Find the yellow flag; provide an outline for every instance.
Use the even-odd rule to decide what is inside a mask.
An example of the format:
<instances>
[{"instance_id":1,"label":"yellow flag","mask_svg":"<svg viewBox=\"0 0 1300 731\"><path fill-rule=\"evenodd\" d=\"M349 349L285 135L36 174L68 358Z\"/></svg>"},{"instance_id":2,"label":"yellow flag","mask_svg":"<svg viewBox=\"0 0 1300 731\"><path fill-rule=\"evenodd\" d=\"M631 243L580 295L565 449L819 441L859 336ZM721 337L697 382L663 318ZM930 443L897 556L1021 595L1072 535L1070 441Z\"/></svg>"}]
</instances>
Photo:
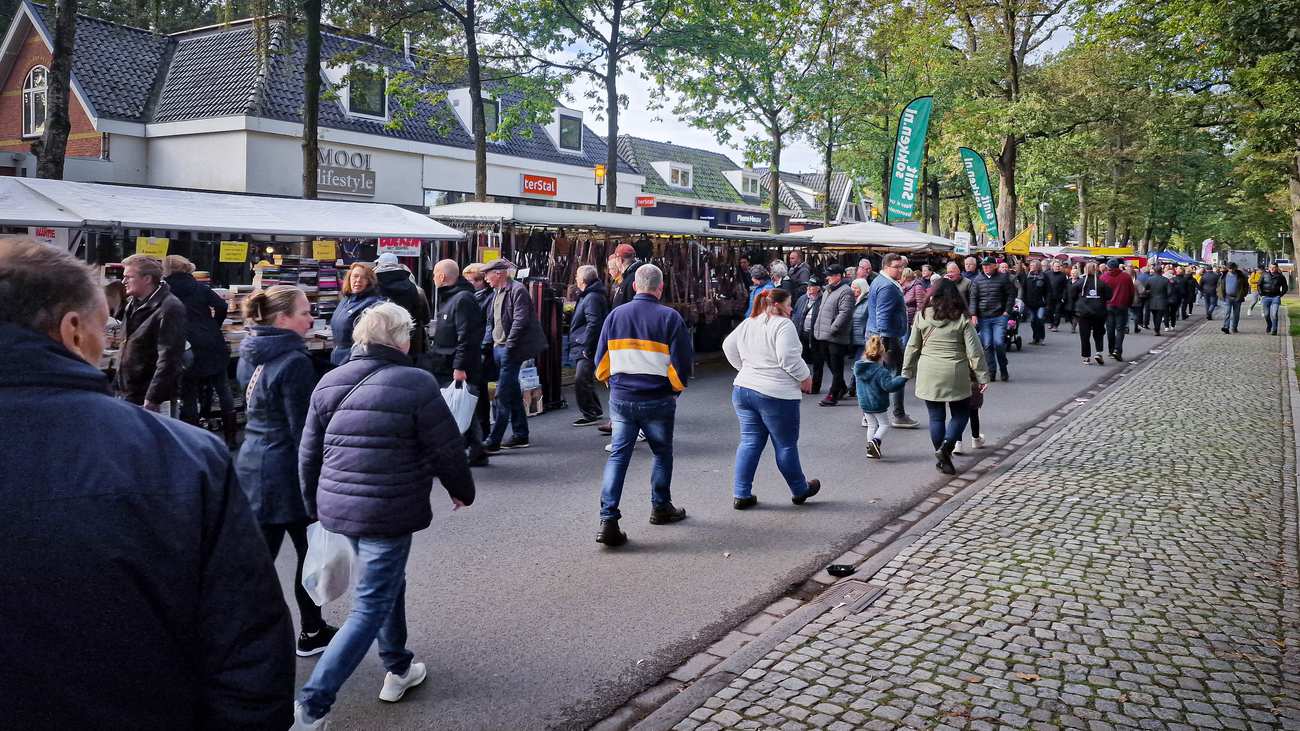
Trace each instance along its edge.
<instances>
[{"instance_id":1,"label":"yellow flag","mask_svg":"<svg viewBox=\"0 0 1300 731\"><path fill-rule=\"evenodd\" d=\"M1030 226L1023 230L1012 239L1005 244L1004 248L1004 252L1008 254L1027 256L1030 252L1030 242L1032 238L1035 226L1031 224Z\"/></svg>"}]
</instances>

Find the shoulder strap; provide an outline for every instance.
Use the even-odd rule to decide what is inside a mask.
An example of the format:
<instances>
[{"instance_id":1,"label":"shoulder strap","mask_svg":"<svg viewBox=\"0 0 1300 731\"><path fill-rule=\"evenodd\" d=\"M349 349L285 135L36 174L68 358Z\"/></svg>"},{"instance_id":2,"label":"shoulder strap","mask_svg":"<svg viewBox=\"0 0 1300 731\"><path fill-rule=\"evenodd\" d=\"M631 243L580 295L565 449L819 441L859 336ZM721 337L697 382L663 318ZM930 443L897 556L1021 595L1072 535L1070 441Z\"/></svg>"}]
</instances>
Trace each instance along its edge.
<instances>
[{"instance_id":1,"label":"shoulder strap","mask_svg":"<svg viewBox=\"0 0 1300 731\"><path fill-rule=\"evenodd\" d=\"M265 368L265 364L260 364L255 367L245 391L245 408L247 408L256 387Z\"/></svg>"},{"instance_id":2,"label":"shoulder strap","mask_svg":"<svg viewBox=\"0 0 1300 731\"><path fill-rule=\"evenodd\" d=\"M377 374L382 371L392 367L391 365L385 365L378 368L368 374L351 388L344 397L336 406L334 412L336 415L342 409L344 405L353 395L359 388ZM330 416L332 421L333 415Z\"/></svg>"}]
</instances>

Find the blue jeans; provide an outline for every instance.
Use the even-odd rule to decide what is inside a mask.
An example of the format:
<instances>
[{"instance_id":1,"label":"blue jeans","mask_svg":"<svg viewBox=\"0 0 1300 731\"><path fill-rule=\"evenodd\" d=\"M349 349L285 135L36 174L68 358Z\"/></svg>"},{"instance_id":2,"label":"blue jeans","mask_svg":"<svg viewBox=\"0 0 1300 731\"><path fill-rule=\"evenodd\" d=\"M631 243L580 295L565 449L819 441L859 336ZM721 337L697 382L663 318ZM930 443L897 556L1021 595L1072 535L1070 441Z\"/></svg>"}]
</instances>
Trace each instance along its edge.
<instances>
[{"instance_id":1,"label":"blue jeans","mask_svg":"<svg viewBox=\"0 0 1300 731\"><path fill-rule=\"evenodd\" d=\"M777 466L794 497L807 493L808 486L802 470L798 449L801 401L773 398L747 388L737 386L733 388L732 402L740 424L740 441L736 454L733 494L734 498L745 498L752 494L753 480L761 456L770 435L773 444Z\"/></svg>"},{"instance_id":2,"label":"blue jeans","mask_svg":"<svg viewBox=\"0 0 1300 731\"><path fill-rule=\"evenodd\" d=\"M405 570L413 536L409 534L392 538L349 538L356 552L355 569L358 573L352 610L346 621L318 661L310 678L299 693L299 700L313 718L323 718L333 705L338 691L364 658L373 642L378 641L381 659L387 671L402 676L408 671L414 656L406 647L407 633L404 596L406 587Z\"/></svg>"},{"instance_id":3,"label":"blue jeans","mask_svg":"<svg viewBox=\"0 0 1300 731\"><path fill-rule=\"evenodd\" d=\"M499 445L504 436L507 425L511 426L512 433L516 438L529 439L527 416L519 383L519 373L522 363L507 361L505 347L494 347L494 355L499 367L496 395L493 405L495 419L488 442L493 445Z\"/></svg>"},{"instance_id":4,"label":"blue jeans","mask_svg":"<svg viewBox=\"0 0 1300 731\"><path fill-rule=\"evenodd\" d=\"M1277 333L1280 321L1280 296L1263 296L1262 300L1266 322L1266 328L1269 333Z\"/></svg>"},{"instance_id":5,"label":"blue jeans","mask_svg":"<svg viewBox=\"0 0 1300 731\"><path fill-rule=\"evenodd\" d=\"M947 402L931 401L925 401L929 415L929 427L931 439L935 449L939 449L945 440L959 442L970 418L969 398L958 401ZM951 418L945 426L945 407L951 411Z\"/></svg>"},{"instance_id":6,"label":"blue jeans","mask_svg":"<svg viewBox=\"0 0 1300 731\"><path fill-rule=\"evenodd\" d=\"M989 370L990 376L996 376L999 366L1003 373L1007 373L1007 359L1005 341L1005 335L1008 318L1006 314L994 317L978 317L978 331L981 343L984 347L986 360Z\"/></svg>"},{"instance_id":7,"label":"blue jeans","mask_svg":"<svg viewBox=\"0 0 1300 731\"><path fill-rule=\"evenodd\" d=\"M639 431L644 432L653 456L651 479L651 502L653 507L665 508L671 504L671 483L673 463L673 449L672 445L676 403L675 397L665 397L647 401L627 401L610 399L609 406L613 430L611 451L603 475L601 502L601 520L620 519L619 504L626 474Z\"/></svg>"},{"instance_id":8,"label":"blue jeans","mask_svg":"<svg viewBox=\"0 0 1300 731\"><path fill-rule=\"evenodd\" d=\"M1218 299L1216 294L1211 294L1201 293L1205 303L1207 318L1208 319L1212 318L1218 305Z\"/></svg>"},{"instance_id":9,"label":"blue jeans","mask_svg":"<svg viewBox=\"0 0 1300 731\"><path fill-rule=\"evenodd\" d=\"M1041 342L1045 341L1046 333L1046 325L1048 314L1048 308L1045 306L1029 308L1031 326L1032 338L1034 342Z\"/></svg>"},{"instance_id":10,"label":"blue jeans","mask_svg":"<svg viewBox=\"0 0 1300 731\"><path fill-rule=\"evenodd\" d=\"M1228 299L1223 302L1226 312L1224 318L1224 328L1234 331L1238 329L1241 314L1242 300Z\"/></svg>"}]
</instances>

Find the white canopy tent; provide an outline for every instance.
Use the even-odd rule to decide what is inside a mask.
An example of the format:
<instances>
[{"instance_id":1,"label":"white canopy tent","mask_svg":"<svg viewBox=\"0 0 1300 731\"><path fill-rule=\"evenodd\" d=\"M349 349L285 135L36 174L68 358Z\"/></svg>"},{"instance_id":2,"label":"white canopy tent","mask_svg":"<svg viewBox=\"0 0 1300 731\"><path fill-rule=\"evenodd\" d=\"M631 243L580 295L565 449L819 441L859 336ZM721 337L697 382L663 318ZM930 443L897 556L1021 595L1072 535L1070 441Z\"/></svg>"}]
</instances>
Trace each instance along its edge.
<instances>
[{"instance_id":1,"label":"white canopy tent","mask_svg":"<svg viewBox=\"0 0 1300 731\"><path fill-rule=\"evenodd\" d=\"M456 222L495 223L573 228L594 228L604 230L646 234L702 236L709 230L707 221L547 207L505 203L465 202L434 207L430 209L430 218L441 221Z\"/></svg>"},{"instance_id":2,"label":"white canopy tent","mask_svg":"<svg viewBox=\"0 0 1300 731\"><path fill-rule=\"evenodd\" d=\"M806 232L814 244L825 246L853 246L886 248L904 251L950 251L955 243L948 239L903 228L872 222L863 222L816 229Z\"/></svg>"},{"instance_id":3,"label":"white canopy tent","mask_svg":"<svg viewBox=\"0 0 1300 731\"><path fill-rule=\"evenodd\" d=\"M39 179L0 177L0 226L50 226L90 229L128 228L335 238L373 238L382 237L448 240L465 238L463 233L419 214L394 205L320 200L308 200Z\"/></svg>"}]
</instances>

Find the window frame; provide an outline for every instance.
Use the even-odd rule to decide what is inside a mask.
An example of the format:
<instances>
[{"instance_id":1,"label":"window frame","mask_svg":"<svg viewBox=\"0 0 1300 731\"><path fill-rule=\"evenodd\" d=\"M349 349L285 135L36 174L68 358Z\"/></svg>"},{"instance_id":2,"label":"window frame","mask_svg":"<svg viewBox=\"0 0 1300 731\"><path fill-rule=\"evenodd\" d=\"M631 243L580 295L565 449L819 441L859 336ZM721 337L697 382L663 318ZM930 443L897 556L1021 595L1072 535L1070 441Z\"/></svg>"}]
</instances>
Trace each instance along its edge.
<instances>
[{"instance_id":1,"label":"window frame","mask_svg":"<svg viewBox=\"0 0 1300 731\"><path fill-rule=\"evenodd\" d=\"M559 113L557 122L556 141L558 149L564 152L573 153L581 153L583 149L584 126L582 117L578 115ZM577 147L569 147L564 144L565 136L565 125L566 121L576 123L577 127L578 141Z\"/></svg>"},{"instance_id":2,"label":"window frame","mask_svg":"<svg viewBox=\"0 0 1300 731\"><path fill-rule=\"evenodd\" d=\"M742 175L742 194L752 196L761 196L761 180L758 176L746 175ZM750 189L752 185L752 191Z\"/></svg>"},{"instance_id":3,"label":"window frame","mask_svg":"<svg viewBox=\"0 0 1300 731\"><path fill-rule=\"evenodd\" d=\"M681 163L669 162L669 178L666 182L671 187L686 190L693 190L693 165ZM684 183L680 182L683 175L685 179Z\"/></svg>"},{"instance_id":4,"label":"window frame","mask_svg":"<svg viewBox=\"0 0 1300 731\"><path fill-rule=\"evenodd\" d=\"M21 95L22 128L21 135L23 139L37 138L42 136L48 117L48 81L49 71L47 66L37 64L30 69L24 78ZM39 127L36 126L34 116L35 106L34 99L39 95L43 106L42 120ZM33 82L33 77L39 70L42 74L42 83L38 88Z\"/></svg>"},{"instance_id":5,"label":"window frame","mask_svg":"<svg viewBox=\"0 0 1300 731\"><path fill-rule=\"evenodd\" d=\"M389 105L389 94L388 90L389 80L389 68L369 63L355 63L350 66L347 74L346 101L346 111L349 116L386 122L390 120ZM382 96L381 102L383 110L383 115L376 115L363 111L358 111L353 108L353 97L354 75L358 69L370 73L382 76L381 92Z\"/></svg>"}]
</instances>

